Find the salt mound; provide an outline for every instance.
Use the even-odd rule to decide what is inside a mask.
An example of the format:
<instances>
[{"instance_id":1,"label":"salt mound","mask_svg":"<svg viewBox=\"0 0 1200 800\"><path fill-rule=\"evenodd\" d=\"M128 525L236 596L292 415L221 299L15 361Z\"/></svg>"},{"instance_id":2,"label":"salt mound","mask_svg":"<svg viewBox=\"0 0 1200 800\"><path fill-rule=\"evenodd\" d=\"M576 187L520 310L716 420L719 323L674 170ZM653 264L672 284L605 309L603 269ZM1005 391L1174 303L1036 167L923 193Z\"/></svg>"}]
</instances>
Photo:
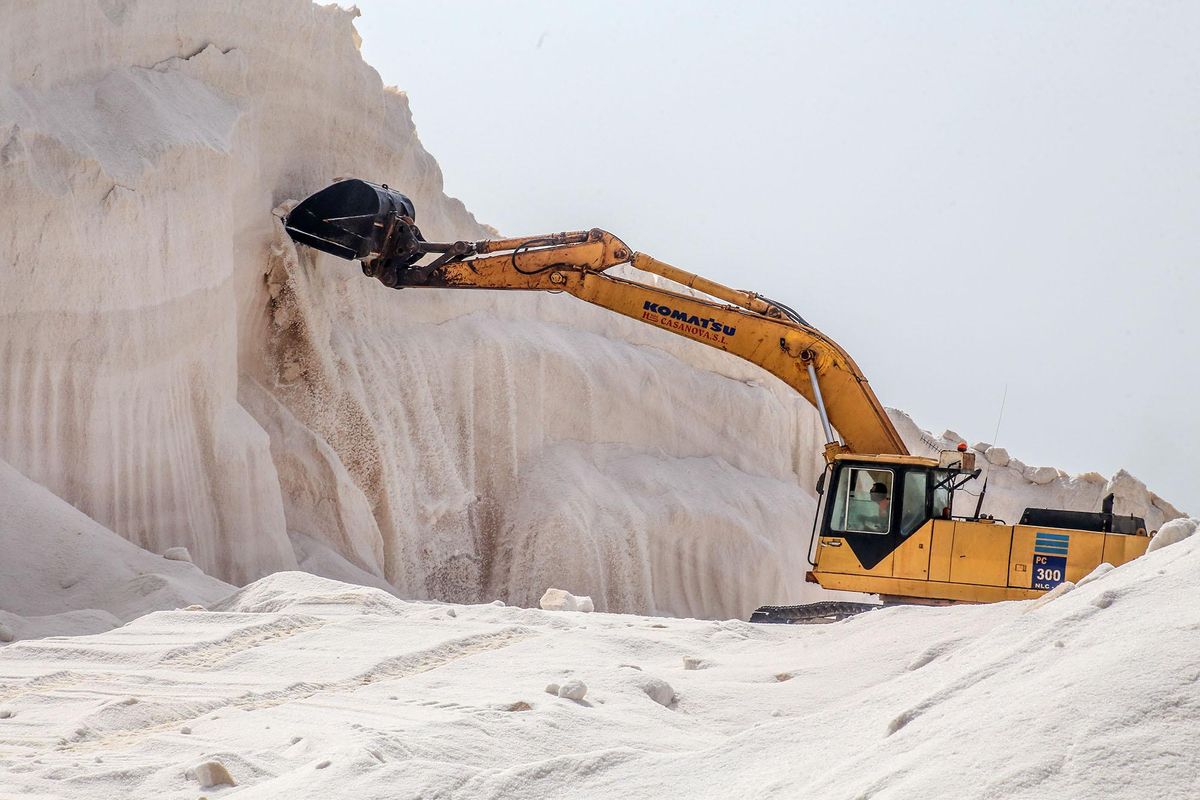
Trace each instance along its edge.
<instances>
[{"instance_id":1,"label":"salt mound","mask_svg":"<svg viewBox=\"0 0 1200 800\"><path fill-rule=\"evenodd\" d=\"M0 574L0 608L27 619L0 618L21 637L102 631L152 610L176 608L194 603L210 604L225 596L235 588L206 575L190 563L165 559L129 543L31 481L5 462L0 461Z\"/></svg>"},{"instance_id":2,"label":"salt mound","mask_svg":"<svg viewBox=\"0 0 1200 800\"><path fill-rule=\"evenodd\" d=\"M154 552L185 546L198 567L237 584L302 564L327 575L388 584L408 598L535 601L527 587L550 583L511 556L510 534L561 500L528 480L562 457L582 467L594 443L613 443L653 461L677 486L687 482L693 460L719 455L749 483L763 477L770 488L727 500L767 523L748 536L745 526L700 535L691 547L699 567L650 592L650 573L619 566L596 597L599 606L729 616L780 597L778 576L759 582L756 568L792 545L817 467L818 425L804 402L748 364L564 297L462 292L394 292L362 277L356 266L294 248L272 215L340 175L359 175L403 188L415 200L422 229L431 239L482 238L491 233L442 191L440 171L417 137L404 95L383 85L358 54L352 11L295 0L245 3L164 1L152 4L18 4L8 11L6 30L23 31L22 44L0 50L0 191L12 201L0 259L13 267L0 274L0 406L20 411L0 416L0 456L119 535ZM558 515L553 534L577 541L575 573L591 570L598 554L619 551L633 532L663 580L684 530L585 528ZM600 481L619 481L602 453L587 467ZM652 502L637 486L624 485L634 508Z\"/></svg>"},{"instance_id":3,"label":"salt mound","mask_svg":"<svg viewBox=\"0 0 1200 800\"><path fill-rule=\"evenodd\" d=\"M212 611L242 613L397 613L410 605L378 589L339 582L308 573L292 571L275 573L251 584L211 606Z\"/></svg>"}]
</instances>

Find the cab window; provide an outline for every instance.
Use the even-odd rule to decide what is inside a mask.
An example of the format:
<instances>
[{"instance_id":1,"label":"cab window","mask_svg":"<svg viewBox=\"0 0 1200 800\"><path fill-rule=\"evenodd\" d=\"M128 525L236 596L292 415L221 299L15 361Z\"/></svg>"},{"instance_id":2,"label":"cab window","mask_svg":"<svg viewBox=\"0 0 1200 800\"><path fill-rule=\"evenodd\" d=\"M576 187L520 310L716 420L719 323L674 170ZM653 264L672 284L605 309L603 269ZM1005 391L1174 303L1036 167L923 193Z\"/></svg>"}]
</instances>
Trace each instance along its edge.
<instances>
[{"instance_id":1,"label":"cab window","mask_svg":"<svg viewBox=\"0 0 1200 800\"><path fill-rule=\"evenodd\" d=\"M842 471L835 495L830 529L841 532L888 533L890 526L893 474L892 470L858 467L847 467Z\"/></svg>"},{"instance_id":2,"label":"cab window","mask_svg":"<svg viewBox=\"0 0 1200 800\"><path fill-rule=\"evenodd\" d=\"M925 470L916 469L908 471L904 476L904 485L903 504L901 516L901 535L906 536L911 534L925 522L928 517L927 510L927 497L930 473Z\"/></svg>"},{"instance_id":3,"label":"cab window","mask_svg":"<svg viewBox=\"0 0 1200 800\"><path fill-rule=\"evenodd\" d=\"M943 510L951 508L953 498L951 492L946 486L947 480L949 473L945 472L936 472L935 478L940 487L934 489L931 513L934 518L942 518L946 512Z\"/></svg>"}]
</instances>

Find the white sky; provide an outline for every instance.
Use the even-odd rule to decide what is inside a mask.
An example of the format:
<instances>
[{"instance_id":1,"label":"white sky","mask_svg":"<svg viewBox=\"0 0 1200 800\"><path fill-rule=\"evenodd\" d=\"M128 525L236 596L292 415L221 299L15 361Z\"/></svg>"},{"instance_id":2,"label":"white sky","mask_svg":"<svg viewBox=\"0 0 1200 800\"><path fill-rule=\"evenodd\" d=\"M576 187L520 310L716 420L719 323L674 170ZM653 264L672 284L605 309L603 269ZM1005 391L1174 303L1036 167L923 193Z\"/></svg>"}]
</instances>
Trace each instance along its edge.
<instances>
[{"instance_id":1,"label":"white sky","mask_svg":"<svg viewBox=\"0 0 1200 800\"><path fill-rule=\"evenodd\" d=\"M884 404L906 409L926 428L954 428L971 442L991 441L1006 384L1008 395L998 442L1027 463L1110 474L1124 466L1183 509L1200 514L1193 455L1200 440L1200 3L1070 3L584 2L428 3L358 0L364 55L386 82L407 90L421 139L443 167L447 191L507 235L603 226L638 250L736 287L751 289L789 304L851 352Z\"/></svg>"}]
</instances>

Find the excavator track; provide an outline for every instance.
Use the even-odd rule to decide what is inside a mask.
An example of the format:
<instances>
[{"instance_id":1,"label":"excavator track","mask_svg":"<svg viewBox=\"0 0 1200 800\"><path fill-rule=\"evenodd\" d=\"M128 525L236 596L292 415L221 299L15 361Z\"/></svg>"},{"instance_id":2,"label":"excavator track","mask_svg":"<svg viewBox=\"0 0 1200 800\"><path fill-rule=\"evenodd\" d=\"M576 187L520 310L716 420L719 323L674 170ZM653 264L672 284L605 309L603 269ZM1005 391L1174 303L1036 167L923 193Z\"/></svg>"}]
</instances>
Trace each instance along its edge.
<instances>
[{"instance_id":1,"label":"excavator track","mask_svg":"<svg viewBox=\"0 0 1200 800\"><path fill-rule=\"evenodd\" d=\"M749 621L753 623L813 624L825 624L839 621L858 614L874 610L883 607L877 604L831 601L825 601L810 604L786 606L764 606L754 611Z\"/></svg>"}]
</instances>

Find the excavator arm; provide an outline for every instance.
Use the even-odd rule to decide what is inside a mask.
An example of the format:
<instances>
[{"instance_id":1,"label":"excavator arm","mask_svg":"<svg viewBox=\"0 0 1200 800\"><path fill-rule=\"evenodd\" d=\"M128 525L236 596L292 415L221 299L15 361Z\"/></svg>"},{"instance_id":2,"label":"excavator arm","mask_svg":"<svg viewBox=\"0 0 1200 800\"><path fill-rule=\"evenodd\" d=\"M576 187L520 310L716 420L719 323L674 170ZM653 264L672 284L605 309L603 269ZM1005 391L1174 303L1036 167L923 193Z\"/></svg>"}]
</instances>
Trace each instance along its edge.
<instances>
[{"instance_id":1,"label":"excavator arm","mask_svg":"<svg viewBox=\"0 0 1200 800\"><path fill-rule=\"evenodd\" d=\"M406 197L386 187L354 180L338 182L305 200L288 215L284 225L295 240L342 257L362 260L364 272L393 288L445 288L565 292L593 304L743 358L781 379L821 411L826 430L828 460L838 453L907 455L906 447L855 362L837 344L786 307L749 292L732 289L634 251L612 234L598 229L537 236L451 243L426 242L412 220L414 209ZM621 263L670 280L710 297L690 295L608 273ZM843 443L837 443L830 425L841 435ZM431 254L435 257L426 264L417 263Z\"/></svg>"}]
</instances>

